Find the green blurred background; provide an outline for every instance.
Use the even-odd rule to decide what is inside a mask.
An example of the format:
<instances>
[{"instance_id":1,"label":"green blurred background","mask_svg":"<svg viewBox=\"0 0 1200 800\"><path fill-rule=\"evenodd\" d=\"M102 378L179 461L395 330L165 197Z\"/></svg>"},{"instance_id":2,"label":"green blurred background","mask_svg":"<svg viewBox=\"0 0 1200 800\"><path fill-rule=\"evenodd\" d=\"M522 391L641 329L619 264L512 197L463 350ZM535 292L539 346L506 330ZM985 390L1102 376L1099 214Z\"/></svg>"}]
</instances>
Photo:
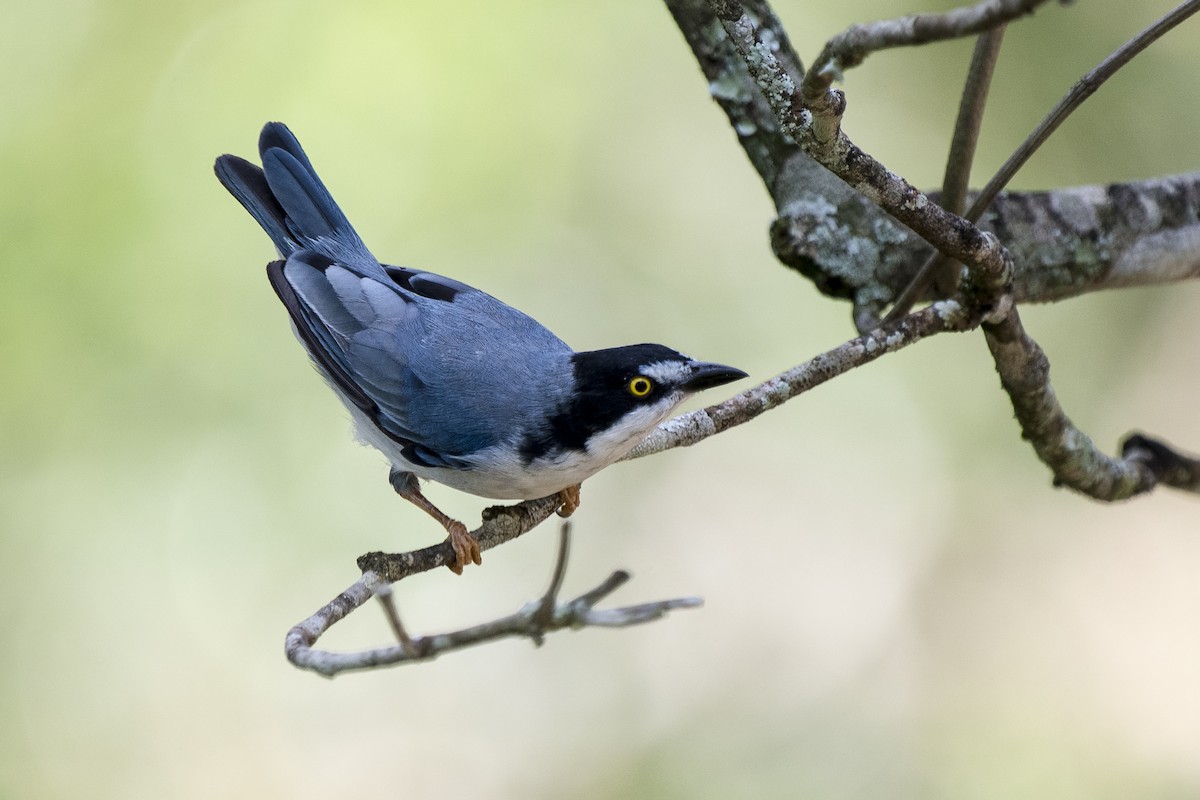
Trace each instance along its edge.
<instances>
[{"instance_id":1,"label":"green blurred background","mask_svg":"<svg viewBox=\"0 0 1200 800\"><path fill-rule=\"evenodd\" d=\"M1019 435L979 335L943 336L858 371L699 447L617 466L586 484L567 591L585 590L619 566L636 574L616 602L701 593L708 605L635 630L554 635L541 650L513 640L425 664L327 681L293 669L282 657L283 632L355 579L354 557L370 549L410 549L442 538L427 519L392 494L380 455L352 443L341 407L308 366L263 275L270 243L210 173L218 153L251 155L263 121L288 121L375 253L474 283L529 312L579 348L654 340L767 377L852 336L848 312L772 261L766 235L772 209L665 9L656 3L181 2L7 1L0 41L3 290L0 294L0 603L0 798L531 797L1179 798L1200 796L1200 504L1166 492L1110 508L1056 490ZM1057 391L1075 420L1108 449L1131 427L1199 446L1200 285L1097 295L1025 314L1053 361ZM1194 22L1157 45L1089 102L1018 179L1025 188L1125 180L1200 167L1200 30ZM982 146L977 184L1081 73L1171 4L1109 0L1048 9L1009 30ZM849 75L847 130L857 142L921 186L937 185L969 42L877 55ZM541 591L553 552L549 525L492 553L461 580L441 571L399 585L400 604L412 628L425 632L505 614ZM900 2L779 3L804 58L846 23L913 10ZM388 641L382 617L368 608L329 634L329 645L349 649ZM451 513L475 520L485 501L433 487L431 497Z\"/></svg>"}]
</instances>

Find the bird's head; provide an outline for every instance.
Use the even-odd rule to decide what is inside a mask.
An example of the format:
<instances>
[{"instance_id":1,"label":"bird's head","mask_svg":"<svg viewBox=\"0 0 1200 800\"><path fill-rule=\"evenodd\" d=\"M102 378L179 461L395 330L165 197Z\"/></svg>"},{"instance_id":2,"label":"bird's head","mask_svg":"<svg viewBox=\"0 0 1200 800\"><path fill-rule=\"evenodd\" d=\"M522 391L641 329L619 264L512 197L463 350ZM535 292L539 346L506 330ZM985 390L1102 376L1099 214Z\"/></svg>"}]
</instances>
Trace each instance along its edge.
<instances>
[{"instance_id":1,"label":"bird's head","mask_svg":"<svg viewBox=\"0 0 1200 800\"><path fill-rule=\"evenodd\" d=\"M597 456L611 454L614 460L622 456L668 416L688 395L747 377L742 370L719 364L698 361L662 345L640 344L578 353L572 355L573 379L569 399L549 418L547 430L531 444L534 452L526 451L527 456L537 457L555 452L585 450Z\"/></svg>"}]
</instances>

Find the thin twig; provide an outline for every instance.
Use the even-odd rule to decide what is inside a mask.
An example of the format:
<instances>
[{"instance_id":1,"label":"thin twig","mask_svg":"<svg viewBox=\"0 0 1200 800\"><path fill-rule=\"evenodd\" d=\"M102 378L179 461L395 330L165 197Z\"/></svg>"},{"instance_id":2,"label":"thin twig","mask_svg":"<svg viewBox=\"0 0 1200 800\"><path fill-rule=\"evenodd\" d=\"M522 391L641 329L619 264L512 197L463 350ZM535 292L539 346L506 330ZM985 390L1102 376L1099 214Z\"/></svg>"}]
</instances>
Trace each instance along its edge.
<instances>
[{"instance_id":1,"label":"thin twig","mask_svg":"<svg viewBox=\"0 0 1200 800\"><path fill-rule=\"evenodd\" d=\"M860 65L870 53L887 48L917 45L966 37L995 28L1033 11L1049 0L985 0L974 5L957 8L943 13L916 14L898 18L854 25L829 40L806 75L802 87L804 102L817 105L835 80L841 80L845 69Z\"/></svg>"},{"instance_id":2,"label":"thin twig","mask_svg":"<svg viewBox=\"0 0 1200 800\"><path fill-rule=\"evenodd\" d=\"M983 33L978 37L966 78L953 134L942 187L941 206L955 213L960 213L965 205L974 158L982 126L982 120L992 80L1006 29L1006 24ZM957 281L947 292L957 288Z\"/></svg>"},{"instance_id":3,"label":"thin twig","mask_svg":"<svg viewBox=\"0 0 1200 800\"><path fill-rule=\"evenodd\" d=\"M569 521L564 521L560 526L559 544L557 551L557 555L550 582L535 615L535 621L542 626L548 625L552 620L557 602L557 598L565 578L567 562L569 557L571 527ZM533 640L539 647L542 643L542 639L538 637Z\"/></svg>"},{"instance_id":4,"label":"thin twig","mask_svg":"<svg viewBox=\"0 0 1200 800\"><path fill-rule=\"evenodd\" d=\"M409 651L415 650L414 644L400 620L393 593L391 589L391 584L381 583L376 587L375 594L384 610L386 618L401 647Z\"/></svg>"},{"instance_id":5,"label":"thin twig","mask_svg":"<svg viewBox=\"0 0 1200 800\"><path fill-rule=\"evenodd\" d=\"M1187 0L1155 22L1124 44L1078 81L1012 154L978 195L964 216L970 221L977 221L999 193L1032 155L1061 124L1075 110L1121 68L1163 35L1200 10L1200 0Z\"/></svg>"},{"instance_id":6,"label":"thin twig","mask_svg":"<svg viewBox=\"0 0 1200 800\"><path fill-rule=\"evenodd\" d=\"M982 125L982 118L992 78L1006 27L1003 25L979 35L968 72L952 138L942 190L941 205L950 212L961 214L965 205L975 151ZM936 282L941 296L950 296L957 288L960 265L935 250L926 261L910 283L897 299L883 321L892 322L907 314L919 298Z\"/></svg>"}]
</instances>

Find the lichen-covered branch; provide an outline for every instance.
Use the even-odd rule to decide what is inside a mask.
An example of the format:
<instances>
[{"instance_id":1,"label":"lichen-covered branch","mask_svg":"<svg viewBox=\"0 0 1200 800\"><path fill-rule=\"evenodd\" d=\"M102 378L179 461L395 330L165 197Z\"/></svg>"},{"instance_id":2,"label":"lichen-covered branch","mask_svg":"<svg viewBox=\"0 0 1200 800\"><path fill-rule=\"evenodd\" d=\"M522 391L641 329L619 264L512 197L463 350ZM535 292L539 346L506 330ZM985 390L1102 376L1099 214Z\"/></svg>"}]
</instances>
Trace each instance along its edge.
<instances>
[{"instance_id":1,"label":"lichen-covered branch","mask_svg":"<svg viewBox=\"0 0 1200 800\"><path fill-rule=\"evenodd\" d=\"M797 186L790 182L780 182L791 160L811 161L781 129L775 115L745 67L744 63L705 0L667 0L666 5L697 60L707 80L710 95L725 113L745 153L776 199L789 197ZM764 0L747 0L744 7L756 20L763 39L770 42L777 57L789 74L803 76L803 66L778 18ZM826 171L818 168L813 176L820 184L843 185Z\"/></svg>"},{"instance_id":2,"label":"lichen-covered branch","mask_svg":"<svg viewBox=\"0 0 1200 800\"><path fill-rule=\"evenodd\" d=\"M710 4L779 122L781 130L793 139L805 153L885 211L915 231L946 255L973 267L976 280L1000 286L1007 284L1011 277L1011 259L994 236L983 232L965 220L940 208L925 195L852 143L839 126L845 106L843 93L835 91L827 92L818 103L807 103L801 96L794 78L776 55L773 40L764 40L756 23L736 0L710 0Z\"/></svg>"},{"instance_id":3,"label":"lichen-covered branch","mask_svg":"<svg viewBox=\"0 0 1200 800\"><path fill-rule=\"evenodd\" d=\"M1102 289L1163 284L1200 276L1200 172L1127 184L1079 187L1038 193L1000 194L984 214L979 226L995 232L1011 245L1021 289L1013 291L1017 301L1038 302L1058 300Z\"/></svg>"},{"instance_id":4,"label":"lichen-covered branch","mask_svg":"<svg viewBox=\"0 0 1200 800\"><path fill-rule=\"evenodd\" d=\"M1017 302L1051 302L1106 289L1165 284L1200 277L1200 172L1123 184L1072 187L1045 192L1000 193L982 217L978 226L1000 237L1014 257L1012 293ZM860 303L889 303L908 285L932 250L921 238L908 231L885 227L881 241L870 243L844 221L862 215L857 201L842 198L839 205L814 199L794 205L771 226L772 247L783 262L803 272L826 294ZM913 298L917 302L935 299L927 290Z\"/></svg>"},{"instance_id":5,"label":"lichen-covered branch","mask_svg":"<svg viewBox=\"0 0 1200 800\"><path fill-rule=\"evenodd\" d=\"M862 308L881 308L895 301L933 251L926 241L809 158L783 129L707 0L664 0L708 81L710 92L721 107L775 203L778 216L771 229L771 243L778 259L810 280L827 296L849 300ZM1200 276L1200 204L1200 172L1132 183L1001 194L977 226L1000 236L1014 257L1012 295L1019 302L1049 302L1108 288L1161 284ZM742 4L745 15L757 25L763 46L774 53L782 71L797 82L805 76L781 24L766 0L751 0ZM920 303L936 298L926 291L914 299ZM1046 233L1062 223L1061 234L1047 237Z\"/></svg>"},{"instance_id":6,"label":"lichen-covered branch","mask_svg":"<svg viewBox=\"0 0 1200 800\"><path fill-rule=\"evenodd\" d=\"M1050 364L1043 351L1024 330L1018 312L1014 307L1000 322L984 324L983 329L1004 389L1008 393L1024 438L1031 443L1040 459L1053 471L1055 484L1070 488L1097 499L1107 501L1122 500L1153 489L1157 485L1159 476L1142 460L1134 458L1113 458L1102 452L1091 439L1073 424L1060 405L1050 382Z\"/></svg>"},{"instance_id":7,"label":"lichen-covered branch","mask_svg":"<svg viewBox=\"0 0 1200 800\"><path fill-rule=\"evenodd\" d=\"M1019 302L1052 302L1099 290L1163 284L1200 277L1200 172L1125 184L1075 187L1046 192L1000 193L983 215L979 226L1001 236L1014 256L1013 298ZM931 299L923 292L920 299Z\"/></svg>"},{"instance_id":8,"label":"lichen-covered branch","mask_svg":"<svg viewBox=\"0 0 1200 800\"><path fill-rule=\"evenodd\" d=\"M995 236L982 235L970 222L933 205L902 180L853 146L839 128L845 97L836 91L799 93L791 77L737 0L708 0L780 123L780 128L795 140L802 150L922 236L947 257L964 263L969 273L959 295L964 307L983 314L983 326L1003 385L1011 399L1024 434L1042 460L1053 470L1056 482L1102 500L1120 500L1153 488L1166 475L1172 475L1173 486L1186 486L1188 472L1177 458L1168 468L1151 469L1145 452L1162 459L1162 452L1142 449L1118 459L1105 455L1070 420L1057 402L1049 378L1049 363L1041 349L1024 331L1008 283L1011 256ZM706 428L717 429L717 421L708 409L693 427L703 436ZM1045 239L1051 243L1062 236L1058 229ZM1194 214L1183 225L1190 228L1197 220ZM974 9L1005 5L984 3ZM1051 204L1062 201L1062 195L1052 197ZM957 254L966 245L967 258ZM765 409L770 403L760 401L759 407Z\"/></svg>"}]
</instances>

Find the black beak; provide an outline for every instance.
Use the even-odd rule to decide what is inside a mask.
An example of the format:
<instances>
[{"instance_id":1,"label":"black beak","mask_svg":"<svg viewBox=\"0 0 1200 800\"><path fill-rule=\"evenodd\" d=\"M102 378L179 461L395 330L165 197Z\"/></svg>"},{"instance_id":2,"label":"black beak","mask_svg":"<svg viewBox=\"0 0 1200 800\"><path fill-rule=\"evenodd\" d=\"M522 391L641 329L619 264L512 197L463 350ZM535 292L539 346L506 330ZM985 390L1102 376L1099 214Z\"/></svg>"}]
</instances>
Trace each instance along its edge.
<instances>
[{"instance_id":1,"label":"black beak","mask_svg":"<svg viewBox=\"0 0 1200 800\"><path fill-rule=\"evenodd\" d=\"M715 363L692 362L692 375L681 384L683 389L690 392L694 392L719 386L747 377L747 373L739 369Z\"/></svg>"}]
</instances>

